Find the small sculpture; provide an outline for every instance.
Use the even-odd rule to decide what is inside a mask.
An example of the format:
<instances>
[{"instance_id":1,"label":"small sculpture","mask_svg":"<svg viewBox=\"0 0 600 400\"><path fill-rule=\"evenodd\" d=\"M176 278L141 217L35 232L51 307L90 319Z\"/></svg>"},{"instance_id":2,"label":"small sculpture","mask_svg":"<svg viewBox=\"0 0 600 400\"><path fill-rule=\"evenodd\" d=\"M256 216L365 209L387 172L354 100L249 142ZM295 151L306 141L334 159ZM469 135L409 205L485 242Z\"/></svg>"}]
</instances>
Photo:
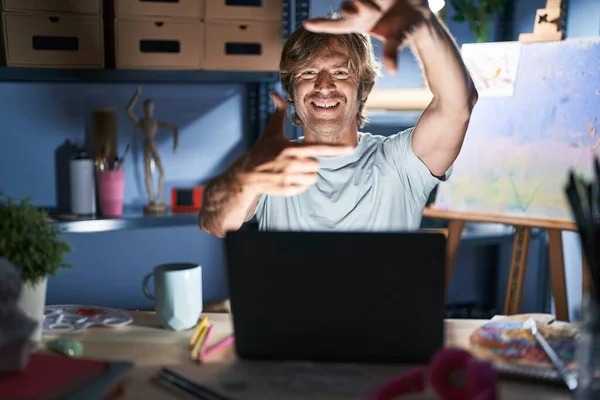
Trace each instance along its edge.
<instances>
[{"instance_id":1,"label":"small sculpture","mask_svg":"<svg viewBox=\"0 0 600 400\"><path fill-rule=\"evenodd\" d=\"M174 143L173 152L176 151L178 144L178 128L172 125L153 118L154 110L154 103L151 99L146 99L143 104L144 112L144 117L140 119L136 116L133 110L143 88L138 87L134 95L127 106L127 113L136 128L140 128L144 137L143 153L144 159L144 166L145 184L149 201L149 204L144 207L145 214L162 214L166 213L167 207L163 200L164 174L163 166L158 153L155 137L159 127L172 132L174 136ZM158 190L155 197L153 192L151 162L153 161L158 171Z\"/></svg>"},{"instance_id":2,"label":"small sculpture","mask_svg":"<svg viewBox=\"0 0 600 400\"><path fill-rule=\"evenodd\" d=\"M17 306L18 301L22 286L21 278L16 268L6 258L0 258L0 373L22 371L27 365L29 360L29 356L34 346L30 339L32 332L37 328L37 322L26 316Z\"/></svg>"}]
</instances>

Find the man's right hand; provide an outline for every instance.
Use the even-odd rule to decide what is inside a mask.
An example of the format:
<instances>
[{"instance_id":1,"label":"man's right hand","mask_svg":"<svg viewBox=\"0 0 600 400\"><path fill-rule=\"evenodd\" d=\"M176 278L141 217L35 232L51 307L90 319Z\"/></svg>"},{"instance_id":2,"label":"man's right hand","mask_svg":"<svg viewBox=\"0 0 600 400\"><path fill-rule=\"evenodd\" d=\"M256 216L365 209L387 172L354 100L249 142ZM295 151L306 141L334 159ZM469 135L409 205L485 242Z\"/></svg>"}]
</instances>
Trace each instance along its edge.
<instances>
[{"instance_id":1,"label":"man's right hand","mask_svg":"<svg viewBox=\"0 0 600 400\"><path fill-rule=\"evenodd\" d=\"M317 181L320 164L315 157L347 155L352 152L352 148L347 146L316 144L306 144L290 142L285 134L284 127L287 108L287 103L278 93L272 93L271 96L276 105L276 109L268 125L257 143L247 155L241 165L237 175L240 185L246 193L255 196L263 194L285 196L292 196L302 193Z\"/></svg>"}]
</instances>

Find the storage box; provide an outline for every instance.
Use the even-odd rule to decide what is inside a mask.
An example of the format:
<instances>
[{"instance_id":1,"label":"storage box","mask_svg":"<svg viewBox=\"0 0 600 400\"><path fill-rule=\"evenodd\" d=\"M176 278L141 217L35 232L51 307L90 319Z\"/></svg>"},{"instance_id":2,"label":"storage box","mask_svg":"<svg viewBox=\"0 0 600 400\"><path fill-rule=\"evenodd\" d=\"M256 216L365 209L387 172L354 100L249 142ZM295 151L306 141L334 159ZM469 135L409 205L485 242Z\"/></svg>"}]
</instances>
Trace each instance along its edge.
<instances>
[{"instance_id":1,"label":"storage box","mask_svg":"<svg viewBox=\"0 0 600 400\"><path fill-rule=\"evenodd\" d=\"M283 10L282 7L282 0L206 0L206 5L205 16L206 20L217 19L259 20L271 20L281 22Z\"/></svg>"},{"instance_id":2,"label":"storage box","mask_svg":"<svg viewBox=\"0 0 600 400\"><path fill-rule=\"evenodd\" d=\"M203 35L203 26L201 21L177 19L164 19L158 20L142 18L138 19L117 19L115 21L115 59L117 69L199 69L202 63Z\"/></svg>"},{"instance_id":3,"label":"storage box","mask_svg":"<svg viewBox=\"0 0 600 400\"><path fill-rule=\"evenodd\" d=\"M204 4L204 0L154 0L150 1L146 0L114 0L115 13L117 18L126 17L163 17L178 18L201 19L203 15ZM210 2L216 0L207 0Z\"/></svg>"},{"instance_id":4,"label":"storage box","mask_svg":"<svg viewBox=\"0 0 600 400\"><path fill-rule=\"evenodd\" d=\"M208 21L204 22L205 32L204 42L205 54L204 65L205 69L226 70L278 71L282 47L282 29L281 25L271 22L217 21Z\"/></svg>"},{"instance_id":5,"label":"storage box","mask_svg":"<svg viewBox=\"0 0 600 400\"><path fill-rule=\"evenodd\" d=\"M3 10L13 12L48 12L71 13L89 14L96 15L102 15L102 0L3 0L2 4Z\"/></svg>"},{"instance_id":6,"label":"storage box","mask_svg":"<svg viewBox=\"0 0 600 400\"><path fill-rule=\"evenodd\" d=\"M4 27L4 37L6 60L8 66L42 67L102 68L104 65L104 53L103 26L101 17L91 16L59 14L21 14L5 13L3 17Z\"/></svg>"}]
</instances>

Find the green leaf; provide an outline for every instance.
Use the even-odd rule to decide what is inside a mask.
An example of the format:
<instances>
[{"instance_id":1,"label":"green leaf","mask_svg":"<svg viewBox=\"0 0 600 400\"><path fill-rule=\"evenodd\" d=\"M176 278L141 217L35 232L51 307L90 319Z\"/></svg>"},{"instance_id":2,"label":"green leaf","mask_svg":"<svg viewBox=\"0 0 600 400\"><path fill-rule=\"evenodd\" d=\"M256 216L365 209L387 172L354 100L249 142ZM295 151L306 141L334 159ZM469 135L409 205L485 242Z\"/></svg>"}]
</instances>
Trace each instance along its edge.
<instances>
[{"instance_id":1,"label":"green leaf","mask_svg":"<svg viewBox=\"0 0 600 400\"><path fill-rule=\"evenodd\" d=\"M456 14L451 18L455 21L461 23L466 22L469 28L478 41L486 41L489 34L490 24L498 14L504 11L505 5L514 0L450 0Z\"/></svg>"},{"instance_id":2,"label":"green leaf","mask_svg":"<svg viewBox=\"0 0 600 400\"><path fill-rule=\"evenodd\" d=\"M62 233L47 217L45 213L34 206L28 197L19 201L4 195L0 190L0 256L6 258L19 269L23 281L35 284L39 282L49 275L55 275L62 268L73 268L70 264L64 262L64 255L72 251L71 247L60 237Z\"/></svg>"}]
</instances>

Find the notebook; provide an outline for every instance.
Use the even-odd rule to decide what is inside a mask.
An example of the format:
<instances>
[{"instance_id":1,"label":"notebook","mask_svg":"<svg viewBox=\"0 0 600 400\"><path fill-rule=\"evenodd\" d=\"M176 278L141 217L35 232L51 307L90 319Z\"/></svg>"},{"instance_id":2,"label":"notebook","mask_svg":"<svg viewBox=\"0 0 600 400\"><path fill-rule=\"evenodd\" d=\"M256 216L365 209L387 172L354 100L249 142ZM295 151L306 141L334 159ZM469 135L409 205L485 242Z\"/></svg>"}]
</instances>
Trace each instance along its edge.
<instances>
[{"instance_id":1,"label":"notebook","mask_svg":"<svg viewBox=\"0 0 600 400\"><path fill-rule=\"evenodd\" d=\"M0 393L2 393L2 399L13 400L29 400L72 399L81 397L80 393L86 393L86 396L82 397L90 400L104 397L132 365L131 363L121 362L117 363L106 361L78 358L73 358L65 356L43 353L32 353L29 362L23 371L4 374L0 374Z\"/></svg>"},{"instance_id":2,"label":"notebook","mask_svg":"<svg viewBox=\"0 0 600 400\"><path fill-rule=\"evenodd\" d=\"M553 316L545 314L521 314L512 316L495 317L472 333L469 339L469 349L475 357L491 362L495 368L502 376L550 382L554 381L558 384L562 384L562 379L556 371L545 353L529 330L523 328L523 322L530 317L534 317L540 324L539 330L563 362L566 368L576 373L577 368L575 356L579 328L574 324L565 322L555 321Z\"/></svg>"}]
</instances>

